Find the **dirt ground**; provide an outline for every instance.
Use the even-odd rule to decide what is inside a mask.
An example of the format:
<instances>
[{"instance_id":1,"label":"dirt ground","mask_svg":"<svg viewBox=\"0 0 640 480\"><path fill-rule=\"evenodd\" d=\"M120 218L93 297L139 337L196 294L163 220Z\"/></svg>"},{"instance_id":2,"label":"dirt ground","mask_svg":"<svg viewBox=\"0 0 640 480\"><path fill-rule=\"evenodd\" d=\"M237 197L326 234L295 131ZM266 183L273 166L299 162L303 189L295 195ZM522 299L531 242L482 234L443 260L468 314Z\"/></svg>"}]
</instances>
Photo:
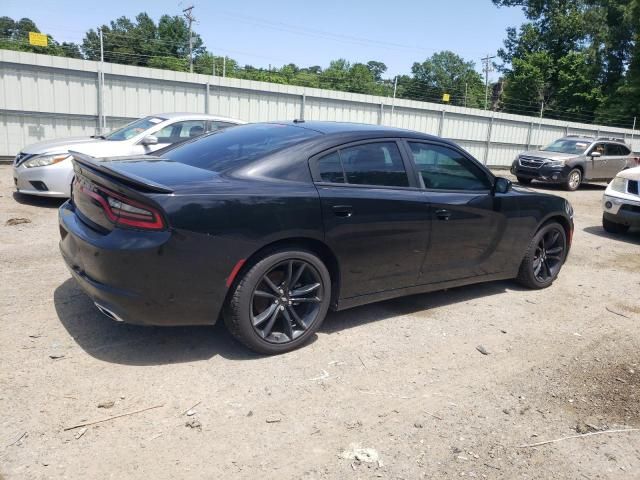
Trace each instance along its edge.
<instances>
[{"instance_id":1,"label":"dirt ground","mask_svg":"<svg viewBox=\"0 0 640 480\"><path fill-rule=\"evenodd\" d=\"M260 478L296 479L543 478L566 479L640 478L640 431L600 434L521 449L521 445L607 429L640 428L640 300L640 232L613 238L600 227L602 186L587 186L572 194L550 187L543 190L570 197L577 214L573 250L556 283L545 291L526 291L511 282L497 282L389 301L330 315L312 343L293 353L272 357L256 356L232 340L222 325L209 328L147 328L116 323L101 315L68 275L58 251L57 201L31 200L13 195L10 166L0 166L0 457L0 476L6 479L77 478L91 479ZM160 405L153 409L70 431L64 428ZM7 227L6 220L19 216L32 222ZM490 353L484 356L475 348L481 345Z\"/></svg>"}]
</instances>

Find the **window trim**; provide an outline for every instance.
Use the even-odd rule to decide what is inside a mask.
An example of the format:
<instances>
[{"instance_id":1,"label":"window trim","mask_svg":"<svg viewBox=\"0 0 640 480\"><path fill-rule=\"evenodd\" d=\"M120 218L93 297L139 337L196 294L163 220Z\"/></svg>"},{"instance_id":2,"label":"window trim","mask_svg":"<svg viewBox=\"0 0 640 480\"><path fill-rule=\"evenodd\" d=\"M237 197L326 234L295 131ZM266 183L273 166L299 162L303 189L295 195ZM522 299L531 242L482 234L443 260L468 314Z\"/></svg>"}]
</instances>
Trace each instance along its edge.
<instances>
[{"instance_id":1,"label":"window trim","mask_svg":"<svg viewBox=\"0 0 640 480\"><path fill-rule=\"evenodd\" d=\"M468 153L456 145L441 142L422 139L404 138L402 143L404 144L405 154L411 163L421 189L428 192L472 193L485 192L491 193L494 188L496 176L484 165ZM450 149L458 153L468 161L476 165L485 176L490 186L482 189L451 189L427 188L424 183L422 176L414 159L409 143L418 143L446 148Z\"/></svg>"},{"instance_id":2,"label":"window trim","mask_svg":"<svg viewBox=\"0 0 640 480\"><path fill-rule=\"evenodd\" d=\"M310 157L309 160L309 166L314 184L325 187L330 186L357 188L372 188L410 190L421 190L420 186L415 175L415 172L410 163L403 146L401 138L391 137L379 137L362 140L349 142L331 147ZM344 149L371 143L395 143L398 149L408 180L408 186L395 186L368 184L355 184L346 182L347 178L343 165L342 165L345 182L343 183L326 182L321 179L318 166L318 161L326 156Z\"/></svg>"}]
</instances>

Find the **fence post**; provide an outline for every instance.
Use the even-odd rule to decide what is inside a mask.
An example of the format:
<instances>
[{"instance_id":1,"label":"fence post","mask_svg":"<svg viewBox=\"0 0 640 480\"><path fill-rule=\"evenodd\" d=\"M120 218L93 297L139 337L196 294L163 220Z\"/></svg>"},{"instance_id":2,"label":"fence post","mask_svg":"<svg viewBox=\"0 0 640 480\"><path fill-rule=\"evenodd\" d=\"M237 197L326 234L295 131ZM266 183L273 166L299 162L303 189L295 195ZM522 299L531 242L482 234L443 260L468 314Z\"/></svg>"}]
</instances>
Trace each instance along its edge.
<instances>
[{"instance_id":1,"label":"fence post","mask_svg":"<svg viewBox=\"0 0 640 480\"><path fill-rule=\"evenodd\" d=\"M383 124L384 108L384 104L380 102L380 106L378 120L378 125L382 125Z\"/></svg>"},{"instance_id":2,"label":"fence post","mask_svg":"<svg viewBox=\"0 0 640 480\"><path fill-rule=\"evenodd\" d=\"M438 136L441 137L442 137L444 129L445 115L446 111L444 108L441 112L441 116L438 129Z\"/></svg>"},{"instance_id":3,"label":"fence post","mask_svg":"<svg viewBox=\"0 0 640 480\"><path fill-rule=\"evenodd\" d=\"M208 114L210 113L210 84L208 80L205 86L205 113Z\"/></svg>"},{"instance_id":4,"label":"fence post","mask_svg":"<svg viewBox=\"0 0 640 480\"><path fill-rule=\"evenodd\" d=\"M494 122L494 118L492 114L488 128L487 138L486 142L486 146L483 165L484 164L486 166L488 162L489 153L491 145L491 139L493 126Z\"/></svg>"},{"instance_id":5,"label":"fence post","mask_svg":"<svg viewBox=\"0 0 640 480\"><path fill-rule=\"evenodd\" d=\"M531 144L533 125L534 125L533 122L530 122L528 131L527 140L526 144L527 144L526 150L529 151L531 148Z\"/></svg>"},{"instance_id":6,"label":"fence post","mask_svg":"<svg viewBox=\"0 0 640 480\"><path fill-rule=\"evenodd\" d=\"M97 73L97 123L97 134L104 134L103 125L103 94L104 96L103 87L103 79L101 67L99 65Z\"/></svg>"},{"instance_id":7,"label":"fence post","mask_svg":"<svg viewBox=\"0 0 640 480\"><path fill-rule=\"evenodd\" d=\"M305 116L306 99L306 95L304 92L301 97L300 114L300 120L304 122Z\"/></svg>"}]
</instances>

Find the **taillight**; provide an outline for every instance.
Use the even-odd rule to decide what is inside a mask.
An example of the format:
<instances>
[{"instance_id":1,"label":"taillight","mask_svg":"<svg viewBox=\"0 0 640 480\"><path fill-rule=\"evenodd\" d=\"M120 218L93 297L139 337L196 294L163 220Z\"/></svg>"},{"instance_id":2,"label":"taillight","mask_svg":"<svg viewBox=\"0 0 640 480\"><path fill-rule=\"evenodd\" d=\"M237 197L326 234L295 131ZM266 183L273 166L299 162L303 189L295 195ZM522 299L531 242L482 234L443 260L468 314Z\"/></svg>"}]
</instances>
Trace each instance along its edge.
<instances>
[{"instance_id":1,"label":"taillight","mask_svg":"<svg viewBox=\"0 0 640 480\"><path fill-rule=\"evenodd\" d=\"M140 229L153 230L163 230L166 226L161 214L155 209L145 204L136 201L100 186L93 184L89 189L85 184L80 187L81 191L93 199L101 206L109 220L118 225Z\"/></svg>"}]
</instances>

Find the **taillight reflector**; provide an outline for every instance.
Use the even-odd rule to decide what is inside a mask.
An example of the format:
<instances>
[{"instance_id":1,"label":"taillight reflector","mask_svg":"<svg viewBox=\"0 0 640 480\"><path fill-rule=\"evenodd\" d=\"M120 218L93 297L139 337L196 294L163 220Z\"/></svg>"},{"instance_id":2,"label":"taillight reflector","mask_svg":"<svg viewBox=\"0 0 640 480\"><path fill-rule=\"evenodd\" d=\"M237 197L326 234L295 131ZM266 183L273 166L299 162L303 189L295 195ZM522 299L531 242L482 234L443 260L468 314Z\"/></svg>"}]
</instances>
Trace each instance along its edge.
<instances>
[{"instance_id":1,"label":"taillight reflector","mask_svg":"<svg viewBox=\"0 0 640 480\"><path fill-rule=\"evenodd\" d=\"M160 213L155 209L149 206L136 201L100 186L93 185L94 190L88 188L83 185L80 188L81 192L87 195L98 203L102 208L108 219L117 225L150 230L162 230L166 226Z\"/></svg>"}]
</instances>

